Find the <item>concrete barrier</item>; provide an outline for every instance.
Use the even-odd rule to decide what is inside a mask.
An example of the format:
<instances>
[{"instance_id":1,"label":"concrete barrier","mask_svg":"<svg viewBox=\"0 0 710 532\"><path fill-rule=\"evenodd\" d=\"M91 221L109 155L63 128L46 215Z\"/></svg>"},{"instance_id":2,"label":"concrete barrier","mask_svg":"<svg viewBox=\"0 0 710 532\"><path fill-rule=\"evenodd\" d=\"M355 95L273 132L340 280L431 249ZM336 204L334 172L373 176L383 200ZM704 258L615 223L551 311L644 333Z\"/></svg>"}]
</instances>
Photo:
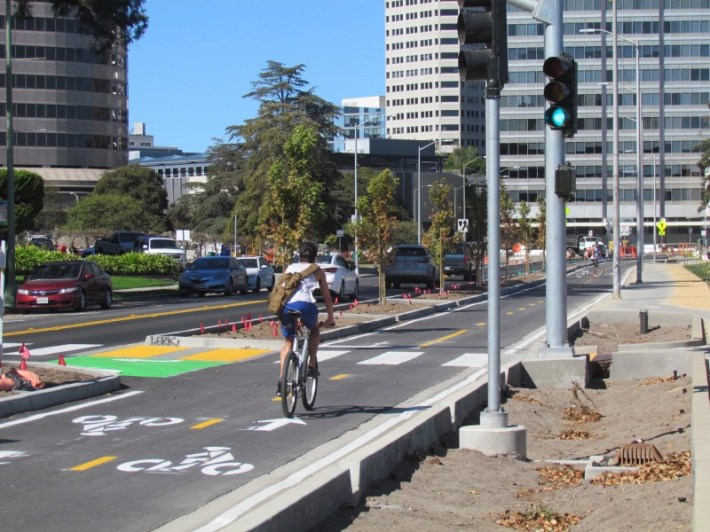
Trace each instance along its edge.
<instances>
[{"instance_id":1,"label":"concrete barrier","mask_svg":"<svg viewBox=\"0 0 710 532\"><path fill-rule=\"evenodd\" d=\"M691 407L691 451L693 466L693 531L706 530L710 521L710 392L708 374L708 361L704 352L699 351L692 354L692 373L693 393Z\"/></svg>"}]
</instances>

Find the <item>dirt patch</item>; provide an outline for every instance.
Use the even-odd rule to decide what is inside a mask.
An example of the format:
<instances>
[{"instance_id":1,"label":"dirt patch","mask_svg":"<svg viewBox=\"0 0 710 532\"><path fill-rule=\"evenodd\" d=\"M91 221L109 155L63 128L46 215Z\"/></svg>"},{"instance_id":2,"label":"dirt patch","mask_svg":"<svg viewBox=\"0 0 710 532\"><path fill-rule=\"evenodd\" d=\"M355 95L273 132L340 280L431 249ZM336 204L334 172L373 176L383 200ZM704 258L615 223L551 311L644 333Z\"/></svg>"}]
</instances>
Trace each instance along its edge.
<instances>
[{"instance_id":1,"label":"dirt patch","mask_svg":"<svg viewBox=\"0 0 710 532\"><path fill-rule=\"evenodd\" d=\"M659 343L692 340L692 326L657 326L649 328L648 334L640 334L640 326L627 323L590 323L589 328L582 331L581 335L573 340L574 346L597 346L597 354L611 354L618 351L619 344L634 344Z\"/></svg>"},{"instance_id":2,"label":"dirt patch","mask_svg":"<svg viewBox=\"0 0 710 532\"><path fill-rule=\"evenodd\" d=\"M690 476L690 400L692 388L688 377L618 382L596 381L596 389L510 389L504 407L509 415L509 423L527 427L527 462L506 456L489 457L476 451L457 449L452 436L425 450L415 450L384 480L372 487L355 507L343 509L317 528L324 531L347 530L437 531L454 529L484 531L505 529L548 530L690 530L692 525L692 484ZM664 464L650 464L631 476L604 477L599 484L583 480L583 465L567 466L549 460L578 460L594 455L615 455L620 446L640 439L658 449L664 460Z\"/></svg>"},{"instance_id":3,"label":"dirt patch","mask_svg":"<svg viewBox=\"0 0 710 532\"><path fill-rule=\"evenodd\" d=\"M77 382L87 382L97 380L96 376L86 372L79 372L61 367L54 368L44 365L40 366L34 365L31 362L26 365L28 370L38 375L44 384L44 389ZM3 374L18 366L13 364L3 364L0 370ZM15 393L14 391L0 391L0 398L9 396Z\"/></svg>"}]
</instances>

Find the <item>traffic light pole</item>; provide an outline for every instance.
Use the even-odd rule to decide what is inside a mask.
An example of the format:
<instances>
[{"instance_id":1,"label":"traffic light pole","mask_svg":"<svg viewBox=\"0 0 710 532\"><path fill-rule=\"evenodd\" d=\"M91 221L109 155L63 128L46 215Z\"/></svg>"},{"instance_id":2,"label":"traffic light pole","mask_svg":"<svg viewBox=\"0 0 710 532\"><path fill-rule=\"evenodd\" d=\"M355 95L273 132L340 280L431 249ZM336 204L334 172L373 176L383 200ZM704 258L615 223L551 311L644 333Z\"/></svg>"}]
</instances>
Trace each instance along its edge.
<instances>
[{"instance_id":1,"label":"traffic light pole","mask_svg":"<svg viewBox=\"0 0 710 532\"><path fill-rule=\"evenodd\" d=\"M546 320L547 344L539 353L541 357L552 358L562 358L574 356L567 337L567 292L566 259L565 198L558 197L555 193L555 171L564 161L564 130L545 127L546 234ZM557 0L554 10L553 22L545 26L544 40L545 44L545 58L559 56L563 51L562 0Z\"/></svg>"}]
</instances>

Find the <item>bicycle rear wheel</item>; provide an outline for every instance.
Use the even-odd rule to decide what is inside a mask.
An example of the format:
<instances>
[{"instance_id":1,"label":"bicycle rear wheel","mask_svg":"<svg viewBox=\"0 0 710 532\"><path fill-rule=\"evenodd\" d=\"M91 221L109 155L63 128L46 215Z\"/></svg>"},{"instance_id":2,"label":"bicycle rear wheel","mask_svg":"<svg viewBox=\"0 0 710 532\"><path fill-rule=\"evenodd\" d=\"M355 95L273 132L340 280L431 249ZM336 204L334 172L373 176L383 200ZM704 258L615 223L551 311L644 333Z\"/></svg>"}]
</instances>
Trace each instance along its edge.
<instances>
[{"instance_id":1,"label":"bicycle rear wheel","mask_svg":"<svg viewBox=\"0 0 710 532\"><path fill-rule=\"evenodd\" d=\"M309 411L313 410L316 398L317 393L318 379L317 377L305 377L304 386L302 397L302 402L305 409Z\"/></svg>"},{"instance_id":2,"label":"bicycle rear wheel","mask_svg":"<svg viewBox=\"0 0 710 532\"><path fill-rule=\"evenodd\" d=\"M284 365L281 388L281 403L284 416L289 418L294 416L298 395L298 359L295 353L292 352L287 355Z\"/></svg>"}]
</instances>

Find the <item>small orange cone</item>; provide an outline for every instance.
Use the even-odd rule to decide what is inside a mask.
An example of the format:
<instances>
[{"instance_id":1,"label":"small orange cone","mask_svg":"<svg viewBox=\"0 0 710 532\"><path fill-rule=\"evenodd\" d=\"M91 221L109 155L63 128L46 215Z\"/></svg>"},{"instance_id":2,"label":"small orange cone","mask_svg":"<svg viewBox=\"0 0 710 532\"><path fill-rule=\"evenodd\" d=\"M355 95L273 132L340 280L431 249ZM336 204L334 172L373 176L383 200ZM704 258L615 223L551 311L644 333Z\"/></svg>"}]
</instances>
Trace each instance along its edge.
<instances>
[{"instance_id":1,"label":"small orange cone","mask_svg":"<svg viewBox=\"0 0 710 532\"><path fill-rule=\"evenodd\" d=\"M27 370L27 367L26 360L23 358L20 363L19 368L19 369L23 370Z\"/></svg>"},{"instance_id":2,"label":"small orange cone","mask_svg":"<svg viewBox=\"0 0 710 532\"><path fill-rule=\"evenodd\" d=\"M204 334L204 325L202 322L200 325L200 334Z\"/></svg>"},{"instance_id":3,"label":"small orange cone","mask_svg":"<svg viewBox=\"0 0 710 532\"><path fill-rule=\"evenodd\" d=\"M59 356L58 363L58 365L62 366L66 366L67 365L64 357L61 353Z\"/></svg>"},{"instance_id":4,"label":"small orange cone","mask_svg":"<svg viewBox=\"0 0 710 532\"><path fill-rule=\"evenodd\" d=\"M237 332L237 328L236 323L235 321L232 325L232 332L235 333Z\"/></svg>"}]
</instances>

